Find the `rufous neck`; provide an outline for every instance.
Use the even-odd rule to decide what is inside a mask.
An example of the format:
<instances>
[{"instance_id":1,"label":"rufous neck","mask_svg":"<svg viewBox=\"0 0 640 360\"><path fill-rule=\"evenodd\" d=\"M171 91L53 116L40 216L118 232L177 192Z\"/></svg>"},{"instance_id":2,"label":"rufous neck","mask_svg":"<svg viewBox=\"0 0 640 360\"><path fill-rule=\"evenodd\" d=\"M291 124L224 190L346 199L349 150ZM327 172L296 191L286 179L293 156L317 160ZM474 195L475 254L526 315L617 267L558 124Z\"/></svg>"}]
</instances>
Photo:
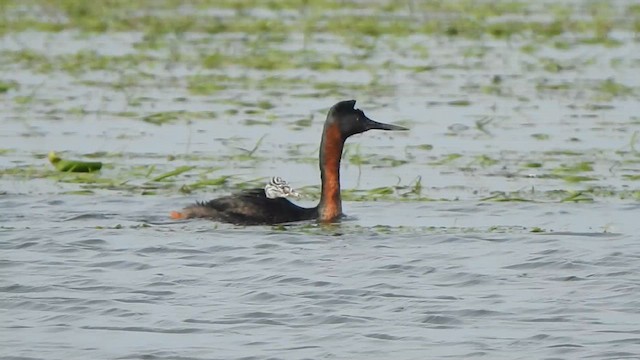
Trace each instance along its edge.
<instances>
[{"instance_id":1,"label":"rufous neck","mask_svg":"<svg viewBox=\"0 0 640 360\"><path fill-rule=\"evenodd\" d=\"M340 187L340 164L344 143L343 137L337 124L327 124L324 129L320 149L320 166L322 187L321 190L321 198L318 207L319 221L333 221L342 215Z\"/></svg>"}]
</instances>

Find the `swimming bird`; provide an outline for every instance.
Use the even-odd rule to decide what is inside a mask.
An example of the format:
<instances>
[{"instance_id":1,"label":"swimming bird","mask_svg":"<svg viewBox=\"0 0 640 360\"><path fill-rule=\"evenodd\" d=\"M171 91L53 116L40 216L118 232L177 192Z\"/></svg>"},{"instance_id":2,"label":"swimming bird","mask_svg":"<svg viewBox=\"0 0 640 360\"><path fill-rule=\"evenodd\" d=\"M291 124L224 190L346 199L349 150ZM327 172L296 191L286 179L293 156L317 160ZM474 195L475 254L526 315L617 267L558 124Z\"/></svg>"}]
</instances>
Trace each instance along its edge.
<instances>
[{"instance_id":1,"label":"swimming bird","mask_svg":"<svg viewBox=\"0 0 640 360\"><path fill-rule=\"evenodd\" d=\"M175 219L206 218L217 221L242 225L259 225L276 224L315 219L321 222L334 222L343 216L340 189L340 165L344 144L348 137L373 129L398 131L408 129L401 126L377 122L367 117L362 110L355 108L356 100L348 100L336 103L329 110L324 126L321 139L319 159L321 178L321 197L317 206L310 208L301 207L281 196L274 198L268 197L264 189L253 189L219 198L206 202L199 202L184 209L180 212L172 212L171 217Z\"/></svg>"}]
</instances>

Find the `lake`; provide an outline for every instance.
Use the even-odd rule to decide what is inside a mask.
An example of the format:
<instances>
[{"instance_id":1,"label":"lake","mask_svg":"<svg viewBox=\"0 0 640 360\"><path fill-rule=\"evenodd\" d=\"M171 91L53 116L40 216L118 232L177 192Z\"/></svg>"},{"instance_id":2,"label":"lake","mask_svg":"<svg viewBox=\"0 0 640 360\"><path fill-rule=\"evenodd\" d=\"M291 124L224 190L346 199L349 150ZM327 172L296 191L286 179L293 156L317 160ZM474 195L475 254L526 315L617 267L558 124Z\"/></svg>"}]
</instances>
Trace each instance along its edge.
<instances>
[{"instance_id":1,"label":"lake","mask_svg":"<svg viewBox=\"0 0 640 360\"><path fill-rule=\"evenodd\" d=\"M634 2L517 2L420 1L359 3L350 1L154 1L95 3L67 0L52 3L8 1L1 9L0 96L3 106L0 139L0 358L5 359L558 359L638 359L640 355L640 71L640 7ZM299 204L312 207L319 199L318 150L323 123L330 105L351 98L373 120L409 127L410 132L368 132L348 139L341 166L345 219L335 224L302 223L245 227L200 220L174 221L167 215L192 203L263 185L273 176L281 176L302 194ZM99 173L58 172L46 159L51 150L64 159L103 162Z\"/></svg>"}]
</instances>

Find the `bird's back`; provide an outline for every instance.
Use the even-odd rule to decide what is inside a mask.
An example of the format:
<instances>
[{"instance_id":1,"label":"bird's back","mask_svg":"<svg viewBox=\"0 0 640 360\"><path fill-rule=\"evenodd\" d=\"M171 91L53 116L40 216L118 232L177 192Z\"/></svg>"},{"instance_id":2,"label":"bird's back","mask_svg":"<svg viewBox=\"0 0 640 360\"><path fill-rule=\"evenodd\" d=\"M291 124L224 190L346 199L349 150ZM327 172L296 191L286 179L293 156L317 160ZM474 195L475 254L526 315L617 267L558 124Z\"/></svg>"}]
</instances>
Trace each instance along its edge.
<instances>
[{"instance_id":1,"label":"bird's back","mask_svg":"<svg viewBox=\"0 0 640 360\"><path fill-rule=\"evenodd\" d=\"M174 215L172 217L183 218L208 218L213 220L242 225L271 224L275 224L305 220L316 219L318 215L317 208L304 208L296 205L284 198L277 198L273 199L267 198L263 189L251 189L235 194L215 199L207 202L197 203L184 209L178 216Z\"/></svg>"}]
</instances>

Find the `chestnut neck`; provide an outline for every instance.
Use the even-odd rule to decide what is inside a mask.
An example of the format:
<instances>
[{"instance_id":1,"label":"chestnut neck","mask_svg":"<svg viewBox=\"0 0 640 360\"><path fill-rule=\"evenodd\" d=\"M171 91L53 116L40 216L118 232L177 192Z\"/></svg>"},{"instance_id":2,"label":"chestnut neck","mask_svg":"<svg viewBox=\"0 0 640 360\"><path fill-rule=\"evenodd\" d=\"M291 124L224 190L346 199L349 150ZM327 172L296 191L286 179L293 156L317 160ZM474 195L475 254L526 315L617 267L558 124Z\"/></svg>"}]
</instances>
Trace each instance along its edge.
<instances>
[{"instance_id":1,"label":"chestnut neck","mask_svg":"<svg viewBox=\"0 0 640 360\"><path fill-rule=\"evenodd\" d=\"M340 217L342 214L340 186L340 164L345 140L337 123L327 123L324 128L320 148L320 155L321 189L321 198L318 207L318 220L325 222L332 221Z\"/></svg>"}]
</instances>

